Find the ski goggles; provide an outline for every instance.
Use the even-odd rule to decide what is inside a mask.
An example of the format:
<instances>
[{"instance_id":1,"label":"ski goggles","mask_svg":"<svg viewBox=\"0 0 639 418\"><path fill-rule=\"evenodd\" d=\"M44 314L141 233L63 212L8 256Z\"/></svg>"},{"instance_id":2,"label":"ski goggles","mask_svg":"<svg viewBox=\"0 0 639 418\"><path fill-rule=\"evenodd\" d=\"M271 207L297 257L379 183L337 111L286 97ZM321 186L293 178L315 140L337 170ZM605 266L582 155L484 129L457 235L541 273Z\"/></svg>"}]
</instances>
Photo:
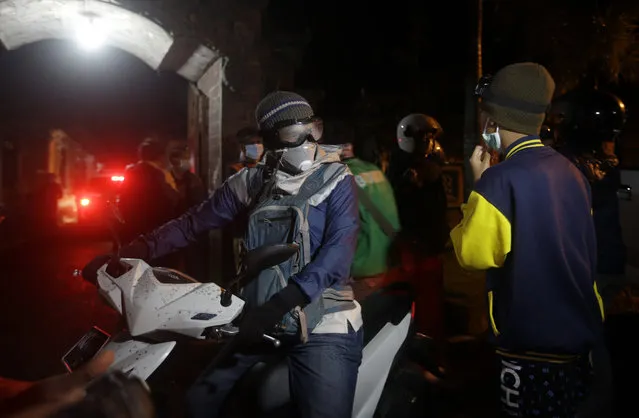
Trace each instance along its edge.
<instances>
[{"instance_id":1,"label":"ski goggles","mask_svg":"<svg viewBox=\"0 0 639 418\"><path fill-rule=\"evenodd\" d=\"M292 148L301 145L307 140L316 141L320 139L322 134L321 119L314 117L302 119L286 120L276 123L273 128L261 131L262 136L265 148L272 149Z\"/></svg>"}]
</instances>

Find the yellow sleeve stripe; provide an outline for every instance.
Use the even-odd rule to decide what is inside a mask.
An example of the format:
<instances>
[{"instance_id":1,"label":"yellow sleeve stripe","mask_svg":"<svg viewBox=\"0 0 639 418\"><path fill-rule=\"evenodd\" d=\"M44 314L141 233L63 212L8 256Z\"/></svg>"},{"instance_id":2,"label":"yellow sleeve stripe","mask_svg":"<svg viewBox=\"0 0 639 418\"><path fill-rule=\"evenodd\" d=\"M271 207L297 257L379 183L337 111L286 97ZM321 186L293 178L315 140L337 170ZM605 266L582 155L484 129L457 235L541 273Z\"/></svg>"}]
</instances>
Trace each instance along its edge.
<instances>
[{"instance_id":1,"label":"yellow sleeve stripe","mask_svg":"<svg viewBox=\"0 0 639 418\"><path fill-rule=\"evenodd\" d=\"M516 153L524 149L538 147L544 147L543 143L538 139L534 139L536 140L531 140L525 141L512 148L508 153L505 158L507 159L509 158Z\"/></svg>"},{"instance_id":2,"label":"yellow sleeve stripe","mask_svg":"<svg viewBox=\"0 0 639 418\"><path fill-rule=\"evenodd\" d=\"M463 268L470 270L484 270L503 266L507 255L511 250L511 225L507 218L494 206L480 194L472 191L467 204L462 207L463 219L451 232L451 237L458 261Z\"/></svg>"},{"instance_id":3,"label":"yellow sleeve stripe","mask_svg":"<svg viewBox=\"0 0 639 418\"><path fill-rule=\"evenodd\" d=\"M605 312L603 300L598 290L597 283L595 282L593 286L594 292L599 306L601 317L602 317L602 321L605 321Z\"/></svg>"},{"instance_id":4,"label":"yellow sleeve stripe","mask_svg":"<svg viewBox=\"0 0 639 418\"><path fill-rule=\"evenodd\" d=\"M494 334L496 336L500 335L500 333L496 325L496 324L493 313L494 299L493 291L489 291L488 294L489 314L490 324Z\"/></svg>"}]
</instances>

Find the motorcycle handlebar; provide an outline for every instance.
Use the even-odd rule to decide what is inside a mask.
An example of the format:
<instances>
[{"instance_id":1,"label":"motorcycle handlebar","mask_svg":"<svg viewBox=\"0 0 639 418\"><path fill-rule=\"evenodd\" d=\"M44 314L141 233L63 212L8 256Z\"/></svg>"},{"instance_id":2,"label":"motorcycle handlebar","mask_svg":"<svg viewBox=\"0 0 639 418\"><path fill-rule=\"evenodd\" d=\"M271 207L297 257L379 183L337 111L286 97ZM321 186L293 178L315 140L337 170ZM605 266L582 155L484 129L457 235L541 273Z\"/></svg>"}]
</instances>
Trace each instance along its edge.
<instances>
[{"instance_id":1,"label":"motorcycle handlebar","mask_svg":"<svg viewBox=\"0 0 639 418\"><path fill-rule=\"evenodd\" d=\"M239 327L228 325L218 328L217 331L218 336L222 336L235 337L239 332ZM279 348L281 345L281 341L274 337L267 334L263 334L262 338L266 341L270 342L275 348Z\"/></svg>"},{"instance_id":2,"label":"motorcycle handlebar","mask_svg":"<svg viewBox=\"0 0 639 418\"><path fill-rule=\"evenodd\" d=\"M281 341L278 339L271 336L267 334L263 334L262 338L267 341L271 342L275 348L279 348L281 345Z\"/></svg>"}]
</instances>

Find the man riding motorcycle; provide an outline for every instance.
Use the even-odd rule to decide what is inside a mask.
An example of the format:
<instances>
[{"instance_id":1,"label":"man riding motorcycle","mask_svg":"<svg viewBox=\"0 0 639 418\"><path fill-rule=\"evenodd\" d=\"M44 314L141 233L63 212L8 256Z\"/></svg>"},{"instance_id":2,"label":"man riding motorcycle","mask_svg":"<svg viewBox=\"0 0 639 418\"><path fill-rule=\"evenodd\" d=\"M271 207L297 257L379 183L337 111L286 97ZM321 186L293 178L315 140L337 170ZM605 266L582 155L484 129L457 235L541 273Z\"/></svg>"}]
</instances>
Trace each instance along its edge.
<instances>
[{"instance_id":1,"label":"man riding motorcycle","mask_svg":"<svg viewBox=\"0 0 639 418\"><path fill-rule=\"evenodd\" d=\"M395 194L402 230L399 235L399 242L401 250L401 263L405 273L410 276L417 293L416 310L416 321L418 330L436 338L443 336L443 264L439 256L443 251L448 240L449 227L446 219L447 199L442 176L443 153L437 140L442 133L442 126L433 118L423 114L411 114L402 119L397 126L397 147L392 151L388 168L387 175Z\"/></svg>"},{"instance_id":2,"label":"man riding motorcycle","mask_svg":"<svg viewBox=\"0 0 639 418\"><path fill-rule=\"evenodd\" d=\"M353 177L337 153L326 153L317 144L322 132L311 106L304 98L294 93L279 91L267 95L257 106L256 117L268 153L257 167L245 168L230 178L204 203L121 250L123 257L153 259L190 244L203 231L222 227L244 212L249 215L245 247L249 250L265 245L295 242L301 247L298 255L274 268L263 271L241 291L248 308L240 324L239 341L247 348L235 354L235 364L227 368L218 368L201 376L190 391L188 399L192 417L216 417L236 382L263 357L259 352L246 350L262 340L263 333L274 333L287 343L291 395L299 415L304 418L329 417L346 418L351 416L363 341L361 310L349 286L349 271L355 249L358 230L358 208ZM90 281L107 257L101 256L91 262L83 272Z\"/></svg>"}]
</instances>

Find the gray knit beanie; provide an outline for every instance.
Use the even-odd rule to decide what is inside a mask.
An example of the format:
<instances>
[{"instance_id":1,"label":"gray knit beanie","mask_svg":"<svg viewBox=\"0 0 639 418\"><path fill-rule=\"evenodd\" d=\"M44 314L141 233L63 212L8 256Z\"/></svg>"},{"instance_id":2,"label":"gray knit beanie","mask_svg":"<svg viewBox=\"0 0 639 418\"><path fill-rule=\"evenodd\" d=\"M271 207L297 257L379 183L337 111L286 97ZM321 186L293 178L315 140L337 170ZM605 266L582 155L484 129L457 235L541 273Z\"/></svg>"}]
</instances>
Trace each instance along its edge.
<instances>
[{"instance_id":1,"label":"gray knit beanie","mask_svg":"<svg viewBox=\"0 0 639 418\"><path fill-rule=\"evenodd\" d=\"M258 125L261 130L268 130L273 128L276 123L288 120L299 120L313 117L314 113L312 108L306 99L296 93L284 91L276 91L267 95L257 106L255 113L256 120Z\"/></svg>"},{"instance_id":2,"label":"gray knit beanie","mask_svg":"<svg viewBox=\"0 0 639 418\"><path fill-rule=\"evenodd\" d=\"M541 65L534 63L519 63L506 66L496 73L482 97L481 108L500 126L508 130L529 135L538 135L542 125L547 111L552 99L555 87L555 82L547 70Z\"/></svg>"}]
</instances>

